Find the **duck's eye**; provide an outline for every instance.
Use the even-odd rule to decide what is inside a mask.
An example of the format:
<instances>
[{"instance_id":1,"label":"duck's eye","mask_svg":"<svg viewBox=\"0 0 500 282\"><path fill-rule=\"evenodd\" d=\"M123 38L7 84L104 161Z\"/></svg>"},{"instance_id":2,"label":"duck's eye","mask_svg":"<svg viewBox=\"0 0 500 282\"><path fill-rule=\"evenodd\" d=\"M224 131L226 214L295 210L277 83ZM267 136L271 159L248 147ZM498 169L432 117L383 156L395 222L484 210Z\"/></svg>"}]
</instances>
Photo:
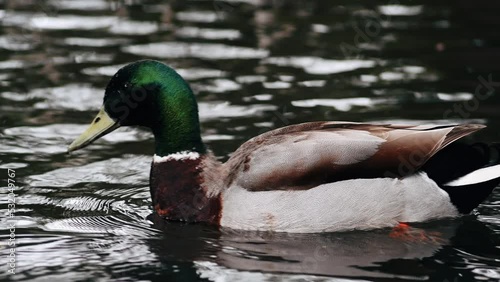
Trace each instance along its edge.
<instances>
[{"instance_id":1,"label":"duck's eye","mask_svg":"<svg viewBox=\"0 0 500 282\"><path fill-rule=\"evenodd\" d=\"M94 121L94 123L98 123L99 122L101 118L99 117L97 117Z\"/></svg>"}]
</instances>

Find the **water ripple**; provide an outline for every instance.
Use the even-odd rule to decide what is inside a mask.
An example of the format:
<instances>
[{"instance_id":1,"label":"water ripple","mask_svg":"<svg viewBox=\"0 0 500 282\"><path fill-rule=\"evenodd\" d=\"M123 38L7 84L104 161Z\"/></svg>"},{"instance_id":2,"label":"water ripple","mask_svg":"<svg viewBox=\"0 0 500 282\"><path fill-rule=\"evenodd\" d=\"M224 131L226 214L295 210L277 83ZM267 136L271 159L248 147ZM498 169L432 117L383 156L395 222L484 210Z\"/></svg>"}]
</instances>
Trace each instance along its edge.
<instances>
[{"instance_id":1,"label":"water ripple","mask_svg":"<svg viewBox=\"0 0 500 282\"><path fill-rule=\"evenodd\" d=\"M176 18L181 21L189 22L204 23L209 23L214 22L223 18L224 17L223 13L217 13L213 11L181 11L176 14Z\"/></svg>"},{"instance_id":2,"label":"water ripple","mask_svg":"<svg viewBox=\"0 0 500 282\"><path fill-rule=\"evenodd\" d=\"M30 153L45 153L50 154L66 152L68 145L86 129L87 125L61 124L53 124L55 125L38 126L34 127L30 126L16 127L8 128L3 131L3 136L8 137L0 146L0 152L5 152L14 151L19 154ZM100 138L107 143L131 142L138 141L147 140L152 138L152 134L136 128L120 128L112 134ZM32 145L34 141L38 145L34 147ZM93 147L100 147L96 143Z\"/></svg>"},{"instance_id":3,"label":"water ripple","mask_svg":"<svg viewBox=\"0 0 500 282\"><path fill-rule=\"evenodd\" d=\"M312 275L283 274L275 273L265 273L250 271L242 271L237 269L225 267L209 261L194 261L196 270L200 277L212 281L264 281L268 282L275 281L282 281L297 282L301 281L332 282L345 282L354 281L349 279L330 278ZM356 279L356 281L363 282L370 280L360 280Z\"/></svg>"},{"instance_id":4,"label":"water ripple","mask_svg":"<svg viewBox=\"0 0 500 282\"><path fill-rule=\"evenodd\" d=\"M355 98L329 99L313 99L292 101L292 105L299 107L306 107L325 106L332 107L339 111L350 111L354 107L359 107L372 108L378 105L388 105L395 104L396 100L384 98L376 98L360 97Z\"/></svg>"},{"instance_id":5,"label":"water ripple","mask_svg":"<svg viewBox=\"0 0 500 282\"><path fill-rule=\"evenodd\" d=\"M142 22L126 20L121 20L112 26L109 30L112 34L127 35L145 35L154 33L158 31L159 27L157 23L153 22L146 22L142 21Z\"/></svg>"},{"instance_id":6,"label":"water ripple","mask_svg":"<svg viewBox=\"0 0 500 282\"><path fill-rule=\"evenodd\" d=\"M58 202L55 206L63 207L68 210L81 211L108 211L110 206L113 201L112 199L98 199L93 197L87 196L81 196L79 197L75 197L63 199Z\"/></svg>"},{"instance_id":7,"label":"water ripple","mask_svg":"<svg viewBox=\"0 0 500 282\"><path fill-rule=\"evenodd\" d=\"M241 33L237 30L229 29L210 29L206 28L188 27L182 27L175 30L175 34L180 37L193 38L199 38L213 40L217 40L224 39L233 40L237 39L241 37Z\"/></svg>"},{"instance_id":8,"label":"water ripple","mask_svg":"<svg viewBox=\"0 0 500 282\"><path fill-rule=\"evenodd\" d=\"M63 10L67 9L74 10L82 10L87 11L100 10L104 10L109 9L110 5L110 3L103 0L87 0L83 1L65 0L51 0L49 3L50 5L59 10Z\"/></svg>"},{"instance_id":9,"label":"water ripple","mask_svg":"<svg viewBox=\"0 0 500 282\"><path fill-rule=\"evenodd\" d=\"M2 97L16 101L38 100L39 101L34 103L33 107L39 109L73 109L82 111L85 110L94 110L99 108L102 102L101 102L103 90L95 88L88 84L79 84L75 83L56 87L36 89L31 90L27 95L22 95L18 93L10 93L8 92L0 94ZM70 92L72 99L65 99Z\"/></svg>"},{"instance_id":10,"label":"water ripple","mask_svg":"<svg viewBox=\"0 0 500 282\"><path fill-rule=\"evenodd\" d=\"M203 84L199 83L195 84L192 84L192 87L200 91L204 91L214 93L221 93L225 92L234 91L241 89L241 85L231 80L227 79L216 79L212 80L209 80L210 84Z\"/></svg>"},{"instance_id":11,"label":"water ripple","mask_svg":"<svg viewBox=\"0 0 500 282\"><path fill-rule=\"evenodd\" d=\"M56 169L43 174L33 175L26 178L26 183L35 187L67 187L75 185L82 182L87 183L92 182L116 184L125 183L129 185L147 185L149 178L149 169L151 161L151 157L131 155L127 155L122 158L114 158L88 164L81 166L62 168Z\"/></svg>"},{"instance_id":12,"label":"water ripple","mask_svg":"<svg viewBox=\"0 0 500 282\"><path fill-rule=\"evenodd\" d=\"M223 117L239 117L254 116L261 115L263 112L268 111L276 110L278 108L273 105L257 104L245 106L235 105L231 105L229 102L214 101L210 102L205 102L199 103L200 119L203 121L211 120Z\"/></svg>"},{"instance_id":13,"label":"water ripple","mask_svg":"<svg viewBox=\"0 0 500 282\"><path fill-rule=\"evenodd\" d=\"M391 16L415 16L421 14L424 7L420 5L416 6L394 5L383 5L378 7L378 10L383 14Z\"/></svg>"},{"instance_id":14,"label":"water ripple","mask_svg":"<svg viewBox=\"0 0 500 282\"><path fill-rule=\"evenodd\" d=\"M225 76L226 72L219 70L215 69L199 68L176 68L176 70L184 79L189 80L196 80L206 78L215 78ZM111 77L121 68L126 65L122 64L118 65L113 65L107 66L86 68L80 71L86 75L97 76L102 76L102 75Z\"/></svg>"},{"instance_id":15,"label":"water ripple","mask_svg":"<svg viewBox=\"0 0 500 282\"><path fill-rule=\"evenodd\" d=\"M375 66L376 62L372 60L330 60L322 58L316 57L273 57L263 60L263 64L271 64L281 66L290 66L294 67L303 68L305 72L312 74L323 74L321 75L346 72L356 70L362 68L371 68Z\"/></svg>"},{"instance_id":16,"label":"water ripple","mask_svg":"<svg viewBox=\"0 0 500 282\"><path fill-rule=\"evenodd\" d=\"M96 38L74 37L67 37L69 38L65 38L63 42L68 45L74 46L95 47L105 47L110 46L121 45L126 43L130 41L129 40L124 38Z\"/></svg>"},{"instance_id":17,"label":"water ripple","mask_svg":"<svg viewBox=\"0 0 500 282\"><path fill-rule=\"evenodd\" d=\"M0 36L0 48L13 51L26 51L35 48L36 44L34 44L33 40L27 36Z\"/></svg>"},{"instance_id":18,"label":"water ripple","mask_svg":"<svg viewBox=\"0 0 500 282\"><path fill-rule=\"evenodd\" d=\"M119 20L115 17L109 16L86 16L66 15L62 15L57 17L49 16L36 16L30 19L28 27L33 29L52 30L92 30L105 28L109 28Z\"/></svg>"},{"instance_id":19,"label":"water ripple","mask_svg":"<svg viewBox=\"0 0 500 282\"><path fill-rule=\"evenodd\" d=\"M145 56L151 56L159 58L176 58L189 57L215 60L219 59L255 59L267 57L270 51L263 49L255 49L247 47L230 46L222 44L200 43L167 42L166 42L154 43L128 46L123 48L123 51L131 54Z\"/></svg>"},{"instance_id":20,"label":"water ripple","mask_svg":"<svg viewBox=\"0 0 500 282\"><path fill-rule=\"evenodd\" d=\"M114 216L94 216L90 217L75 217L58 220L54 220L45 224L42 228L47 231L51 231L79 233L96 233L116 235L133 235L138 238L143 237L147 237L152 234L158 233L158 231L146 226L134 225L126 221Z\"/></svg>"}]
</instances>

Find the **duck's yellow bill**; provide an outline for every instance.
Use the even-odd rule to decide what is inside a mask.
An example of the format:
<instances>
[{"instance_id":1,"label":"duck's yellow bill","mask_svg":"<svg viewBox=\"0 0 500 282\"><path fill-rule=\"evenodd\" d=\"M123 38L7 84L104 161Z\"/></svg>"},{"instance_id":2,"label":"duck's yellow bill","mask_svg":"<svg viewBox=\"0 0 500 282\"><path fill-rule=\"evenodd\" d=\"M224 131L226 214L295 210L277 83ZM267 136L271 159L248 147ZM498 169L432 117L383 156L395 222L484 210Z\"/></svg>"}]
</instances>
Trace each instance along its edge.
<instances>
[{"instance_id":1,"label":"duck's yellow bill","mask_svg":"<svg viewBox=\"0 0 500 282\"><path fill-rule=\"evenodd\" d=\"M103 106L99 112L90 125L79 137L72 142L68 148L67 153L71 152L87 146L95 140L101 137L114 130L120 126L119 122L115 121L108 115Z\"/></svg>"}]
</instances>

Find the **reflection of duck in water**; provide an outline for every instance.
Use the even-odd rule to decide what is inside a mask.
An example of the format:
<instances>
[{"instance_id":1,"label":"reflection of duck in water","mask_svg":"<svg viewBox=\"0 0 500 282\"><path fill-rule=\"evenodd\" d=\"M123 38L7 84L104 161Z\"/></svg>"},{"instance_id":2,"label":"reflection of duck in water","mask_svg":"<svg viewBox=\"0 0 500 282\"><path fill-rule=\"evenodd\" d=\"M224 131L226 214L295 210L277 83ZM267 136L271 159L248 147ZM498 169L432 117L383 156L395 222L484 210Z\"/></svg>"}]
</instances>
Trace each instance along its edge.
<instances>
[{"instance_id":1,"label":"reflection of duck in water","mask_svg":"<svg viewBox=\"0 0 500 282\"><path fill-rule=\"evenodd\" d=\"M205 222L220 226L246 230L278 231L303 233L391 227L401 222L416 222L468 213L485 199L500 181L500 167L497 163L489 164L490 147L486 145L458 145L453 142L484 127L475 124L442 126L381 125L346 122L314 122L288 126L262 134L246 142L222 165L207 149L201 139L196 100L189 86L174 70L160 62L146 60L130 64L119 70L107 86L102 109L87 130L69 146L69 151L77 150L121 126L138 125L152 128L156 144L150 183L153 205L157 213L167 219L191 222Z\"/></svg>"},{"instance_id":2,"label":"reflection of duck in water","mask_svg":"<svg viewBox=\"0 0 500 282\"><path fill-rule=\"evenodd\" d=\"M155 222L154 227L163 230L165 234L164 240L152 243L150 247L165 264L169 265L172 258L192 264L197 276L212 281L280 281L288 278L292 281L324 281L321 276L328 276L358 278L412 278L430 277L430 281L455 281L453 277L465 278L474 276L471 268L465 269L465 259L460 255L464 252L476 253L477 249L494 249L494 245L489 239L492 232L481 223L471 218L449 221L438 221L422 224L417 227L403 227L399 230L383 229L372 231L355 231L338 233L299 234L244 231L225 231L219 232L201 225L185 225L167 223L156 214L149 218ZM463 270L453 270L450 265L455 265ZM398 232L398 236L393 235Z\"/></svg>"}]
</instances>

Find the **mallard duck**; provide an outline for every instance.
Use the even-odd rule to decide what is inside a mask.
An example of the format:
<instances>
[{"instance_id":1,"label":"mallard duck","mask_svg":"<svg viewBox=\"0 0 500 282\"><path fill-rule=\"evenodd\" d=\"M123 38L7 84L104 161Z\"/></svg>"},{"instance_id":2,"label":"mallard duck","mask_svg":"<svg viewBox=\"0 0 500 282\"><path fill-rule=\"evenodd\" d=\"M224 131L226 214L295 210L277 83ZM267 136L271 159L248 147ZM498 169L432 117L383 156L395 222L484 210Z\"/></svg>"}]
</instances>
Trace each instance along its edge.
<instances>
[{"instance_id":1,"label":"mallard duck","mask_svg":"<svg viewBox=\"0 0 500 282\"><path fill-rule=\"evenodd\" d=\"M103 106L87 130L69 146L68 152L82 148L121 126L143 126L151 129L155 139L155 153L152 163L150 181L152 204L156 213L165 219L189 222L202 222L233 229L306 233L390 227L400 223L417 222L469 213L483 201L500 182L500 160L489 160L498 146L481 144L467 145L453 142L485 127L477 124L447 125L399 125L330 121L295 124L267 132L249 140L239 147L224 164L219 162L204 144L201 137L197 103L191 87L176 71L163 63L151 60L143 60L126 65L113 76L106 87Z\"/></svg>"}]
</instances>

